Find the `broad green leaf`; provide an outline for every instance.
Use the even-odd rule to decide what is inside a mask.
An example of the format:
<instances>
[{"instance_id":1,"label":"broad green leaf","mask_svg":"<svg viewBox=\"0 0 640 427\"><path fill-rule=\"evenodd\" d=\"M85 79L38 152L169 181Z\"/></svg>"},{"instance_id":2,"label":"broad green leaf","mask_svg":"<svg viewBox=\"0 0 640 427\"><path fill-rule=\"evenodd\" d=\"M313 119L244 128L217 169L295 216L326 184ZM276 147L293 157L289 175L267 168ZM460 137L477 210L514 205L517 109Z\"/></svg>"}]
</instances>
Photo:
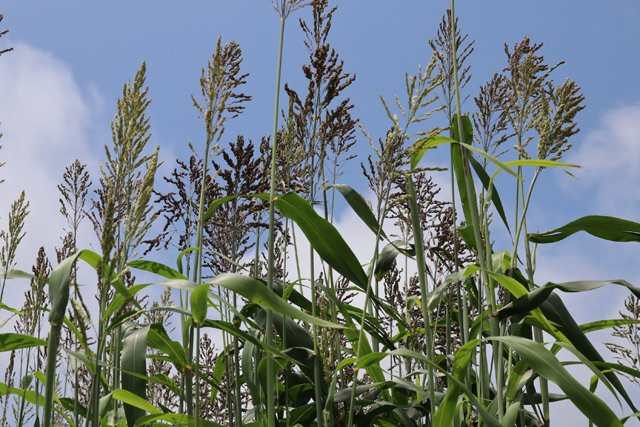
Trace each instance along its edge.
<instances>
[{"instance_id":1,"label":"broad green leaf","mask_svg":"<svg viewBox=\"0 0 640 427\"><path fill-rule=\"evenodd\" d=\"M121 366L122 370L142 375L146 375L146 363L147 339L150 328L148 325L128 334L123 341ZM146 390L147 384L145 380L124 372L122 374L122 389L134 395L143 400L146 400ZM139 407L125 402L124 407L128 426L133 427L138 419L145 415L145 411Z\"/></svg>"},{"instance_id":2,"label":"broad green leaf","mask_svg":"<svg viewBox=\"0 0 640 427\"><path fill-rule=\"evenodd\" d=\"M208 295L210 284L202 284L193 291L191 295L191 310L194 321L197 327L201 327L206 319L207 318L208 302Z\"/></svg>"},{"instance_id":3,"label":"broad green leaf","mask_svg":"<svg viewBox=\"0 0 640 427\"><path fill-rule=\"evenodd\" d=\"M262 282L251 277L230 273L226 273L217 276L207 283L224 287L244 297L250 301L277 312L283 315L320 326L334 328L343 329L344 326L320 319L312 316L295 308L286 302L275 293L267 288Z\"/></svg>"},{"instance_id":4,"label":"broad green leaf","mask_svg":"<svg viewBox=\"0 0 640 427\"><path fill-rule=\"evenodd\" d=\"M7 271L1 270L0 271L0 276L1 278L12 279L25 279L29 280L34 278L35 276L33 274L27 273L23 271L14 269L12 269Z\"/></svg>"},{"instance_id":5,"label":"broad green leaf","mask_svg":"<svg viewBox=\"0 0 640 427\"><path fill-rule=\"evenodd\" d=\"M287 316L283 316L277 312L273 312L273 324L279 336L283 337L286 329L286 346L282 346L286 349L297 347L302 347L310 349L314 349L314 342L312 336L307 329L304 328L293 319Z\"/></svg>"},{"instance_id":6,"label":"broad green leaf","mask_svg":"<svg viewBox=\"0 0 640 427\"><path fill-rule=\"evenodd\" d=\"M581 353L597 365L597 362L605 362L602 357L580 328L558 295L553 292L547 298L540 306L539 309L548 321L562 331L562 335ZM619 379L613 372L604 372L604 374L611 383L625 400L630 407L635 411L635 406ZM521 283L527 283L527 281L518 269L512 269L510 274ZM541 323L538 327L546 328Z\"/></svg>"},{"instance_id":7,"label":"broad green leaf","mask_svg":"<svg viewBox=\"0 0 640 427\"><path fill-rule=\"evenodd\" d=\"M525 376L526 372L532 373L529 366L525 360L520 360L512 370L508 380L507 389L505 396L507 402L513 401L518 391L522 389L521 381Z\"/></svg>"},{"instance_id":8,"label":"broad green leaf","mask_svg":"<svg viewBox=\"0 0 640 427\"><path fill-rule=\"evenodd\" d=\"M447 137L441 136L435 136L435 137L423 139L416 141L415 145L418 149L411 155L410 164L411 170L415 169L424 155L429 149L434 148L439 145L447 143L457 143L458 141Z\"/></svg>"},{"instance_id":9,"label":"broad green leaf","mask_svg":"<svg viewBox=\"0 0 640 427\"><path fill-rule=\"evenodd\" d=\"M530 340L514 336L508 337L489 337L490 340L498 340L508 345L516 351L520 357L526 361L538 374L559 386L576 407L591 421L599 427L605 427L622 426L616 415L601 399L579 383L564 367L549 350L542 345Z\"/></svg>"},{"instance_id":10,"label":"broad green leaf","mask_svg":"<svg viewBox=\"0 0 640 427\"><path fill-rule=\"evenodd\" d=\"M145 271L150 272L169 279L188 279L184 275L165 265L157 262L144 260L138 260L127 263L130 267Z\"/></svg>"},{"instance_id":11,"label":"broad green leaf","mask_svg":"<svg viewBox=\"0 0 640 427\"><path fill-rule=\"evenodd\" d=\"M518 414L520 409L523 396L521 393L512 403L510 403L506 411L501 424L505 427L511 427L515 425Z\"/></svg>"},{"instance_id":12,"label":"broad green leaf","mask_svg":"<svg viewBox=\"0 0 640 427\"><path fill-rule=\"evenodd\" d=\"M276 196L274 200L275 206L282 215L296 223L321 258L340 274L366 291L368 281L365 273L356 256L332 224L317 214L309 202L294 193ZM205 222L210 218L217 207L237 197L254 197L269 201L270 194L257 194L244 196L229 196L212 202L204 218Z\"/></svg>"},{"instance_id":13,"label":"broad green leaf","mask_svg":"<svg viewBox=\"0 0 640 427\"><path fill-rule=\"evenodd\" d=\"M532 233L527 236L530 242L543 244L558 242L580 231L584 231L596 237L606 240L618 242L640 242L640 224L630 221L613 217L603 216L586 216L554 230L541 233Z\"/></svg>"},{"instance_id":14,"label":"broad green leaf","mask_svg":"<svg viewBox=\"0 0 640 427\"><path fill-rule=\"evenodd\" d=\"M497 312L501 321L512 316L525 314L541 305L556 288L564 292L576 293L594 290L609 284L613 284L627 287L636 297L640 298L640 289L623 280L609 280L607 281L579 281L560 283L549 282L542 286L522 296L517 296L518 299L508 304Z\"/></svg>"},{"instance_id":15,"label":"broad green leaf","mask_svg":"<svg viewBox=\"0 0 640 427\"><path fill-rule=\"evenodd\" d=\"M294 193L289 193L283 196L278 196L274 201L277 209L286 217L294 221L301 230L321 258L335 270L350 281L366 291L368 282L366 274L356 256L333 225L317 214L311 205L306 200Z\"/></svg>"},{"instance_id":16,"label":"broad green leaf","mask_svg":"<svg viewBox=\"0 0 640 427\"><path fill-rule=\"evenodd\" d=\"M386 245L380 253L376 262L374 274L375 278L379 281L383 280L384 276L390 271L397 256L403 253L413 257L415 254L415 249L413 245L401 240L396 240ZM400 249L401 246L408 247L407 249Z\"/></svg>"},{"instance_id":17,"label":"broad green leaf","mask_svg":"<svg viewBox=\"0 0 640 427\"><path fill-rule=\"evenodd\" d=\"M69 298L69 287L72 268L76 261L85 251L80 252L62 261L51 273L48 280L51 305L49 320L52 325L57 326L61 326L64 319Z\"/></svg>"},{"instance_id":18,"label":"broad green leaf","mask_svg":"<svg viewBox=\"0 0 640 427\"><path fill-rule=\"evenodd\" d=\"M112 398L120 401L128 405L130 405L142 411L142 413L147 412L151 414L162 414L162 411L158 409L150 403L146 401L146 399L142 398L135 394L123 389L115 389L112 394Z\"/></svg>"},{"instance_id":19,"label":"broad green leaf","mask_svg":"<svg viewBox=\"0 0 640 427\"><path fill-rule=\"evenodd\" d=\"M3 334L0 334L0 352L10 351L25 348L40 346L47 346L48 342L44 340L34 337L21 334L13 333L7 333Z\"/></svg>"},{"instance_id":20,"label":"broad green leaf","mask_svg":"<svg viewBox=\"0 0 640 427\"><path fill-rule=\"evenodd\" d=\"M186 352L180 343L171 340L161 323L150 324L149 333L147 337L147 345L161 351L167 355L176 368L181 373L185 373L190 364L186 356Z\"/></svg>"},{"instance_id":21,"label":"broad green leaf","mask_svg":"<svg viewBox=\"0 0 640 427\"><path fill-rule=\"evenodd\" d=\"M377 353L371 353L361 357L355 365L355 369L365 368L371 365L378 365L381 360L388 356L388 354L383 352Z\"/></svg>"},{"instance_id":22,"label":"broad green leaf","mask_svg":"<svg viewBox=\"0 0 640 427\"><path fill-rule=\"evenodd\" d=\"M571 345L564 343L560 343L558 342L554 344L565 349L570 352L576 356L580 362L591 370L594 374L595 381L597 382L598 380L604 384L614 396L620 405L622 410L622 405L614 389L608 380L598 368L590 360L577 350ZM590 391L595 391L595 389Z\"/></svg>"},{"instance_id":23,"label":"broad green leaf","mask_svg":"<svg viewBox=\"0 0 640 427\"><path fill-rule=\"evenodd\" d=\"M350 186L342 184L335 184L327 188L334 188L338 189L355 213L356 213L375 235L377 235L379 229L381 238L387 239L387 236L381 228L373 212L362 196Z\"/></svg>"},{"instance_id":24,"label":"broad green leaf","mask_svg":"<svg viewBox=\"0 0 640 427\"><path fill-rule=\"evenodd\" d=\"M473 220L471 215L472 209L477 210L476 191L472 174L469 172L469 184L471 191L470 191L472 199L470 201L467 189L467 181L465 178L465 169L464 158L462 154L462 149L461 144L451 144L451 153L457 186L463 210L465 220L469 226L472 226ZM477 248L475 240L475 235L472 233L468 233L464 238L466 243L472 248Z\"/></svg>"}]
</instances>

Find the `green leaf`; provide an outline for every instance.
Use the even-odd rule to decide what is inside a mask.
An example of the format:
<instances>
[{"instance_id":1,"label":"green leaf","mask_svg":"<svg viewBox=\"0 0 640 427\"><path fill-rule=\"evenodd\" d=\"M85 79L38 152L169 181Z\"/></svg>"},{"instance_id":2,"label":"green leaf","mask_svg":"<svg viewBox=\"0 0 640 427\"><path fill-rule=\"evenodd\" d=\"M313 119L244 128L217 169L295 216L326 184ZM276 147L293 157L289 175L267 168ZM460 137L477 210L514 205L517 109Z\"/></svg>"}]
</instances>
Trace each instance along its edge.
<instances>
[{"instance_id":1,"label":"green leaf","mask_svg":"<svg viewBox=\"0 0 640 427\"><path fill-rule=\"evenodd\" d=\"M562 336L566 338L568 343L572 344L576 349L594 363L605 361L580 328L558 295L553 291L540 306L539 309L548 322L558 326L557 329L562 331ZM604 374L611 383L634 411L636 411L634 403L631 399L615 374L611 372L604 372ZM513 269L509 272L521 283L527 283L527 281L518 269ZM545 325L538 325L544 329Z\"/></svg>"},{"instance_id":2,"label":"green leaf","mask_svg":"<svg viewBox=\"0 0 640 427\"><path fill-rule=\"evenodd\" d=\"M376 262L374 274L375 278L379 281L383 280L384 276L390 271L397 256L401 254L405 254L412 257L415 256L415 246L399 239L386 245L380 253ZM409 248L407 250L400 249L401 245Z\"/></svg>"},{"instance_id":3,"label":"green leaf","mask_svg":"<svg viewBox=\"0 0 640 427\"><path fill-rule=\"evenodd\" d=\"M13 333L7 333L3 334L0 334L0 352L10 351L25 348L40 346L47 346L48 342L44 340L34 337L21 334Z\"/></svg>"},{"instance_id":4,"label":"green leaf","mask_svg":"<svg viewBox=\"0 0 640 427\"><path fill-rule=\"evenodd\" d=\"M0 311L2 310L6 310L18 315L22 315L22 312L13 308L12 308L1 302L0 303ZM1 275L1 271L0 273Z\"/></svg>"},{"instance_id":5,"label":"green leaf","mask_svg":"<svg viewBox=\"0 0 640 427\"><path fill-rule=\"evenodd\" d=\"M454 143L459 142L453 139L442 136L437 136L425 139L417 140L415 146L420 147L411 155L410 164L411 170L415 169L424 155L429 149L434 148L439 145L447 143Z\"/></svg>"},{"instance_id":6,"label":"green leaf","mask_svg":"<svg viewBox=\"0 0 640 427\"><path fill-rule=\"evenodd\" d=\"M185 276L171 268L163 264L157 262L144 260L137 260L135 261L130 261L127 265L133 268L153 273L168 279L179 279L188 280Z\"/></svg>"},{"instance_id":7,"label":"green leaf","mask_svg":"<svg viewBox=\"0 0 640 427\"><path fill-rule=\"evenodd\" d=\"M622 426L622 424L606 403L579 383L564 367L549 350L542 345L530 340L519 337L489 337L490 340L498 340L508 345L516 351L538 374L559 386L576 407L591 421L599 427L605 427Z\"/></svg>"},{"instance_id":8,"label":"green leaf","mask_svg":"<svg viewBox=\"0 0 640 427\"><path fill-rule=\"evenodd\" d=\"M52 272L48 280L51 305L49 320L52 325L61 326L65 317L69 296L69 288L71 273L73 267L76 261L85 251L80 252L62 261Z\"/></svg>"},{"instance_id":9,"label":"green leaf","mask_svg":"<svg viewBox=\"0 0 640 427\"><path fill-rule=\"evenodd\" d=\"M273 312L273 324L279 336L283 337L286 329L286 344L285 349L296 347L302 347L310 349L314 349L314 342L310 333L293 319L287 316L283 316L277 312Z\"/></svg>"},{"instance_id":10,"label":"green leaf","mask_svg":"<svg viewBox=\"0 0 640 427\"><path fill-rule=\"evenodd\" d=\"M584 231L596 237L606 240L618 242L640 242L640 224L630 221L613 217L603 216L586 216L556 229L541 233L532 233L527 236L530 242L543 244L558 242L580 231Z\"/></svg>"},{"instance_id":11,"label":"green leaf","mask_svg":"<svg viewBox=\"0 0 640 427\"><path fill-rule=\"evenodd\" d=\"M546 284L526 294L519 297L499 310L497 312L499 319L503 320L513 316L525 314L541 305L556 288L564 292L575 293L594 290L609 284L613 284L627 287L636 297L640 298L640 288L635 287L625 280L609 280L607 281L579 281L560 283L547 282Z\"/></svg>"},{"instance_id":12,"label":"green leaf","mask_svg":"<svg viewBox=\"0 0 640 427\"><path fill-rule=\"evenodd\" d=\"M366 291L368 281L365 273L356 256L332 224L317 214L309 202L294 193L276 196L274 200L275 206L282 215L296 223L321 258L340 274ZM238 195L226 197L213 201L204 217L204 221L208 221L218 206L238 197L255 197L266 201L270 200L270 194L257 194L255 195Z\"/></svg>"},{"instance_id":13,"label":"green leaf","mask_svg":"<svg viewBox=\"0 0 640 427\"><path fill-rule=\"evenodd\" d=\"M608 328L636 324L640 324L640 320L628 319L613 319L609 320L604 320L587 323L579 326L580 328L585 334L591 332Z\"/></svg>"},{"instance_id":14,"label":"green leaf","mask_svg":"<svg viewBox=\"0 0 640 427\"><path fill-rule=\"evenodd\" d=\"M222 330L238 337L245 341L248 341L252 343L256 346L263 349L268 353L285 359L294 363L298 363L295 359L275 348L268 345L264 342L238 328L232 323L208 319L204 322L203 327L209 327Z\"/></svg>"},{"instance_id":15,"label":"green leaf","mask_svg":"<svg viewBox=\"0 0 640 427\"><path fill-rule=\"evenodd\" d=\"M451 426L458 402L458 398L461 390L454 381L449 386L445 396L435 413L433 418L434 426L448 427ZM460 382L464 381L466 375L467 369L470 364L471 357L475 352L480 340L472 340L461 347L455 354L451 373Z\"/></svg>"},{"instance_id":16,"label":"green leaf","mask_svg":"<svg viewBox=\"0 0 640 427\"><path fill-rule=\"evenodd\" d=\"M438 364L421 354L404 348L400 348L389 353L395 356L409 357L423 362L433 367L443 373L450 381L450 387L454 385L464 392L467 397L475 407L480 416L489 427L502 427L501 425L485 408L476 398L472 390L466 387L464 383ZM437 427L450 427L450 425L434 424ZM462 363L459 369L463 369ZM469 341L469 345L474 341Z\"/></svg>"},{"instance_id":17,"label":"green leaf","mask_svg":"<svg viewBox=\"0 0 640 427\"><path fill-rule=\"evenodd\" d=\"M358 361L355 366L356 369L365 368L371 365L378 365L381 360L388 356L388 354L384 352L379 352L377 353L371 353L361 357Z\"/></svg>"},{"instance_id":18,"label":"green leaf","mask_svg":"<svg viewBox=\"0 0 640 427\"><path fill-rule=\"evenodd\" d=\"M277 209L286 217L294 221L301 230L321 258L335 270L350 281L366 291L368 280L366 274L356 256L333 225L317 214L311 205L306 200L294 193L289 193L283 196L278 196L274 201Z\"/></svg>"},{"instance_id":19,"label":"green leaf","mask_svg":"<svg viewBox=\"0 0 640 427\"><path fill-rule=\"evenodd\" d=\"M180 343L171 340L168 335L162 324L156 323L150 325L149 333L147 337L147 345L161 351L167 355L168 355L171 361L180 373L185 373L190 364L186 356L186 352Z\"/></svg>"},{"instance_id":20,"label":"green leaf","mask_svg":"<svg viewBox=\"0 0 640 427\"><path fill-rule=\"evenodd\" d=\"M282 299L274 292L269 290L262 282L251 277L230 273L226 273L217 276L207 283L221 286L226 288L241 295L250 301L277 312L283 315L320 326L333 328L344 329L344 326L340 325L314 317L293 307Z\"/></svg>"},{"instance_id":21,"label":"green leaf","mask_svg":"<svg viewBox=\"0 0 640 427\"><path fill-rule=\"evenodd\" d=\"M208 295L210 284L202 284L193 291L191 295L191 310L194 321L197 327L201 327L206 319L207 318L208 302Z\"/></svg>"},{"instance_id":22,"label":"green leaf","mask_svg":"<svg viewBox=\"0 0 640 427\"><path fill-rule=\"evenodd\" d=\"M473 223L471 213L471 209L477 210L476 192L472 175L469 173L469 184L471 188L470 192L473 198L472 200L469 200L467 189L467 182L465 178L465 166L462 154L462 149L460 144L451 144L451 155L453 163L458 191L462 205L465 220L470 227ZM470 248L476 248L475 236L471 233L468 233L464 239L467 245L471 244Z\"/></svg>"},{"instance_id":23,"label":"green leaf","mask_svg":"<svg viewBox=\"0 0 640 427\"><path fill-rule=\"evenodd\" d=\"M135 425L135 427L139 427L152 424L155 421L167 421L171 423L191 427L196 427L196 417L183 414L175 414L169 413L167 414L154 414L146 416L140 418ZM199 425L203 427L224 427L214 422L203 419L199 419ZM159 425L167 425L165 424L156 424Z\"/></svg>"},{"instance_id":24,"label":"green leaf","mask_svg":"<svg viewBox=\"0 0 640 427\"><path fill-rule=\"evenodd\" d=\"M342 184L335 184L327 188L335 187L342 195L349 204L355 213L356 213L375 235L377 235L379 229L381 238L387 239L387 236L381 228L373 212L362 196L350 186Z\"/></svg>"},{"instance_id":25,"label":"green leaf","mask_svg":"<svg viewBox=\"0 0 640 427\"><path fill-rule=\"evenodd\" d=\"M112 394L112 398L120 401L126 404L134 407L142 411L142 413L147 412L151 414L162 414L162 411L158 409L150 403L143 398L126 390L122 389L115 389Z\"/></svg>"},{"instance_id":26,"label":"green leaf","mask_svg":"<svg viewBox=\"0 0 640 427\"><path fill-rule=\"evenodd\" d=\"M147 339L150 328L148 325L128 334L123 341L121 366L122 370L142 375L146 375L146 363ZM146 400L146 380L139 378L128 373L122 372L122 389L134 395L143 400ZM139 407L125 402L124 407L128 426L133 427L138 419L145 415L145 411Z\"/></svg>"},{"instance_id":27,"label":"green leaf","mask_svg":"<svg viewBox=\"0 0 640 427\"><path fill-rule=\"evenodd\" d=\"M497 191L491 179L485 170L479 162L473 156L469 156L470 162L476 173L483 185L488 194L490 193L491 197L490 199L496 209L509 233L511 234L506 216L501 200Z\"/></svg>"}]
</instances>

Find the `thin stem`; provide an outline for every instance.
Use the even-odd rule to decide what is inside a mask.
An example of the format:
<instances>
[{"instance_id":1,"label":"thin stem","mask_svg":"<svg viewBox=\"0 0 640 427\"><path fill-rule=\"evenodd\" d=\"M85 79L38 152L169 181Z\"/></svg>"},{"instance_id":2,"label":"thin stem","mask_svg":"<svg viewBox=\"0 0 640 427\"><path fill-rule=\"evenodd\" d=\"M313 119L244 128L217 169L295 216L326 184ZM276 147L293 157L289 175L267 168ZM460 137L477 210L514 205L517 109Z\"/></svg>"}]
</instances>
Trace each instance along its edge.
<instances>
[{"instance_id":1,"label":"thin stem","mask_svg":"<svg viewBox=\"0 0 640 427\"><path fill-rule=\"evenodd\" d=\"M427 268L424 257L424 245L415 190L411 174L407 174L406 179L407 192L409 199L415 248L416 257L420 287L423 300L422 311L424 319L425 331L425 338L427 350L427 357L433 360L434 356L433 327L433 320L431 314L425 305L426 301L425 297L428 295L427 282L425 272ZM430 405L430 412L432 419L435 412L435 378L433 368L430 364L428 370L428 386Z\"/></svg>"},{"instance_id":2,"label":"thin stem","mask_svg":"<svg viewBox=\"0 0 640 427\"><path fill-rule=\"evenodd\" d=\"M276 181L275 177L276 163L277 137L279 106L280 83L285 23L286 19L285 16L281 16L279 48L277 71L274 121L272 141L272 155L270 197L269 224L268 276L267 281L269 290L273 292L274 261L275 239L275 189ZM273 360L271 356L268 356L267 363L267 421L269 427L275 427L275 415L274 386L273 382L275 378L274 373ZM273 346L273 314L271 310L267 310L267 320L266 333L267 345Z\"/></svg>"}]
</instances>

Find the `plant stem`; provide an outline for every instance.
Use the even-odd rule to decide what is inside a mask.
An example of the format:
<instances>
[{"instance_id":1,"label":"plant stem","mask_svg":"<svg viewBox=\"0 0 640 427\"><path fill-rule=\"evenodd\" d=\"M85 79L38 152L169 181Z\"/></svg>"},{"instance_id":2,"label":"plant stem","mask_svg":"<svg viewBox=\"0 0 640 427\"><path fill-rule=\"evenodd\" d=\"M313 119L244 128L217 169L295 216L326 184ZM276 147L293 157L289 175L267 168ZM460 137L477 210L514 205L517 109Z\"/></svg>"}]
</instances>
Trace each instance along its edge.
<instances>
[{"instance_id":1,"label":"plant stem","mask_svg":"<svg viewBox=\"0 0 640 427\"><path fill-rule=\"evenodd\" d=\"M406 175L407 195L411 198L409 199L413 232L419 281L420 285L422 300L422 311L424 320L425 332L425 338L427 350L427 358L434 359L433 324L433 320L431 314L425 305L428 292L425 272L426 268L426 264L424 258L424 245L415 190L411 173ZM435 412L435 378L433 368L430 364L428 370L428 386L430 405L430 412L432 419Z\"/></svg>"},{"instance_id":2,"label":"plant stem","mask_svg":"<svg viewBox=\"0 0 640 427\"><path fill-rule=\"evenodd\" d=\"M272 157L271 174L269 224L268 274L267 282L269 290L273 292L275 236L275 180L277 137L279 105L280 84L282 60L283 46L285 23L286 19L285 16L281 16L281 20L277 71L274 122L272 141ZM275 380L273 364L273 358L267 355L267 388L266 392L267 398L267 421L269 427L275 427L274 388L273 380ZM266 331L267 345L273 346L273 314L271 310L267 310L267 322Z\"/></svg>"},{"instance_id":3,"label":"plant stem","mask_svg":"<svg viewBox=\"0 0 640 427\"><path fill-rule=\"evenodd\" d=\"M469 169L468 154L465 148L465 135L461 113L461 106L457 62L456 54L455 21L455 10L454 6L455 0L451 0L451 6L452 56L453 60L457 113L457 121L461 146L461 151L464 164L464 175L468 199L471 204L470 209L479 262L482 270L482 281L486 285L489 292L487 296L490 313L495 309L494 293L488 277L485 259L485 251L482 245L482 239L478 217L476 201L476 195L471 193L471 187L472 179ZM498 404L498 415L500 422L504 414L504 408L502 384L496 384ZM496 365L502 367L502 348L499 341L493 341L493 347L494 359L496 359ZM492 335L499 336L499 330L496 318L491 317L490 322Z\"/></svg>"}]
</instances>

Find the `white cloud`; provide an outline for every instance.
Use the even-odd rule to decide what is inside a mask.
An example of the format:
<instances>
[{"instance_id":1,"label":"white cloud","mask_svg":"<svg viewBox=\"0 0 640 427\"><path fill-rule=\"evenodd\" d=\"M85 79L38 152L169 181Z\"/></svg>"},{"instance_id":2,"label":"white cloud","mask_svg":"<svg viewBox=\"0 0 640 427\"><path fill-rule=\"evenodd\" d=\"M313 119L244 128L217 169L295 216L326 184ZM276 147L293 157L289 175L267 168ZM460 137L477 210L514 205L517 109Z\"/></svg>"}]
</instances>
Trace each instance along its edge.
<instances>
[{"instance_id":1,"label":"white cloud","mask_svg":"<svg viewBox=\"0 0 640 427\"><path fill-rule=\"evenodd\" d=\"M76 81L70 69L62 62L49 53L23 43L13 43L15 50L0 57L0 132L4 134L1 140L0 160L7 163L0 170L0 178L6 181L0 185L0 229L8 230L8 218L11 205L24 189L28 201L30 214L26 217L24 229L26 235L18 249L17 258L17 268L29 272L40 246L44 246L50 261L55 267L56 261L54 246L61 246L60 238L68 224L60 213L59 192L56 186L61 182L65 168L77 158L83 163L87 163L90 172L96 169L97 161L91 153L89 132L92 124L93 110L101 105L101 97L95 87L90 87L85 94ZM3 302L20 309L24 300L24 293L28 285L27 281L8 281ZM87 247L93 233L86 219L82 225L80 247ZM6 312L2 312L0 320L6 318ZM12 328L8 325L2 329L7 330Z\"/></svg>"},{"instance_id":2,"label":"white cloud","mask_svg":"<svg viewBox=\"0 0 640 427\"><path fill-rule=\"evenodd\" d=\"M640 180L640 169L638 165L640 161L640 105L616 108L604 114L598 127L594 130L589 132L578 146L571 151L567 161L581 165L586 169L576 175L580 181L578 188L586 196L594 197L599 206L605 207L608 214L639 220L637 213L640 206L640 188L637 184ZM570 189L575 190L575 182Z\"/></svg>"}]
</instances>

